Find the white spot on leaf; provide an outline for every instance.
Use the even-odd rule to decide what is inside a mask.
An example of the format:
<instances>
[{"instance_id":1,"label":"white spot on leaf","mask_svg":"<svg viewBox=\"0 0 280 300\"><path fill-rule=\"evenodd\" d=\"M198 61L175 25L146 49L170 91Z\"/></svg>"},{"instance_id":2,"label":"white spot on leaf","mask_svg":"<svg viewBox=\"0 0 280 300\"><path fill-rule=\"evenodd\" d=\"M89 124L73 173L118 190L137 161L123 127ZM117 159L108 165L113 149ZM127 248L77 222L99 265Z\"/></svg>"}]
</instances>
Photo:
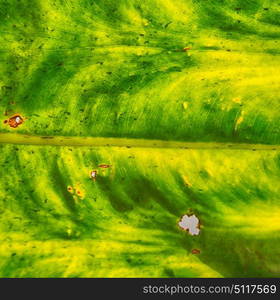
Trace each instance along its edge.
<instances>
[{"instance_id":1,"label":"white spot on leaf","mask_svg":"<svg viewBox=\"0 0 280 300\"><path fill-rule=\"evenodd\" d=\"M188 231L190 235L198 235L200 231L199 226L199 220L195 215L187 216L189 215L184 215L181 219L179 223L178 224L183 230L187 230Z\"/></svg>"}]
</instances>

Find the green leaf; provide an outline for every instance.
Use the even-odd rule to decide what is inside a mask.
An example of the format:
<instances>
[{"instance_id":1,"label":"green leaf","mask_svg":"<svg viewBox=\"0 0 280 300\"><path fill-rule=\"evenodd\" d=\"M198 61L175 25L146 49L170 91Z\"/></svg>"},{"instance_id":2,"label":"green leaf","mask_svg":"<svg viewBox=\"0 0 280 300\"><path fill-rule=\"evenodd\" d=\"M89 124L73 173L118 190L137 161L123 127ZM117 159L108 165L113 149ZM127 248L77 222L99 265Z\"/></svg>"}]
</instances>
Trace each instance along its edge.
<instances>
[{"instance_id":1,"label":"green leaf","mask_svg":"<svg viewBox=\"0 0 280 300\"><path fill-rule=\"evenodd\" d=\"M0 0L0 110L2 114L0 132L0 277L278 277L280 270L279 258L280 252L280 217L279 194L280 165L279 36L279 6L275 1L253 0L248 1L156 0L70 0L66 1L38 0L20 1ZM198 235L192 235L180 228L179 223L185 214L197 216L200 230Z\"/></svg>"}]
</instances>

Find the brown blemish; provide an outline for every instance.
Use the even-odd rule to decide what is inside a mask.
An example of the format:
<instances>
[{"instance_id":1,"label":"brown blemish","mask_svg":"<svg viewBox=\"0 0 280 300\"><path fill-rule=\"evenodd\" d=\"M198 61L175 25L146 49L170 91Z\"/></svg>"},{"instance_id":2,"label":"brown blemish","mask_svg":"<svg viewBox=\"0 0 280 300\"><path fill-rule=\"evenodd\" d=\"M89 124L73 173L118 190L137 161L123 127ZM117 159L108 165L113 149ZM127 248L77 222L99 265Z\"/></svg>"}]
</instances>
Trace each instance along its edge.
<instances>
[{"instance_id":1,"label":"brown blemish","mask_svg":"<svg viewBox=\"0 0 280 300\"><path fill-rule=\"evenodd\" d=\"M186 47L182 49L184 50L182 51L186 52L192 49L190 48L192 47Z\"/></svg>"},{"instance_id":2,"label":"brown blemish","mask_svg":"<svg viewBox=\"0 0 280 300\"><path fill-rule=\"evenodd\" d=\"M24 120L22 116L18 114L14 114L16 115L11 116L9 119L4 121L5 124L9 123L7 124L12 128L16 128L24 122Z\"/></svg>"},{"instance_id":3,"label":"brown blemish","mask_svg":"<svg viewBox=\"0 0 280 300\"><path fill-rule=\"evenodd\" d=\"M197 255L195 254L199 254L202 252L198 249L193 249L192 248L191 253Z\"/></svg>"},{"instance_id":4,"label":"brown blemish","mask_svg":"<svg viewBox=\"0 0 280 300\"><path fill-rule=\"evenodd\" d=\"M82 189L76 187L68 186L67 189L68 192L72 194L76 202L76 200L78 201L79 199L84 197L84 193Z\"/></svg>"},{"instance_id":5,"label":"brown blemish","mask_svg":"<svg viewBox=\"0 0 280 300\"><path fill-rule=\"evenodd\" d=\"M84 191L83 191L82 187L76 187L75 189L75 193L79 198L76 199L83 199L85 195Z\"/></svg>"},{"instance_id":6,"label":"brown blemish","mask_svg":"<svg viewBox=\"0 0 280 300\"><path fill-rule=\"evenodd\" d=\"M107 168L111 167L111 165L105 164L101 164L97 167L102 168Z\"/></svg>"}]
</instances>

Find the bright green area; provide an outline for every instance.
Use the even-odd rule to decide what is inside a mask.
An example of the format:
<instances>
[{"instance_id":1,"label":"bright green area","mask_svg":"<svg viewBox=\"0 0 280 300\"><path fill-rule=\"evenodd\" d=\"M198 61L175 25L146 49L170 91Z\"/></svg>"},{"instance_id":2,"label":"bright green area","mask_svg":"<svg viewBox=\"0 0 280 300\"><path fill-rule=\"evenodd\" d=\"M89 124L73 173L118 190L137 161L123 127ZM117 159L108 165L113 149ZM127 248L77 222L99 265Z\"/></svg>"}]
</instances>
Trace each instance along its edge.
<instances>
[{"instance_id":1,"label":"bright green area","mask_svg":"<svg viewBox=\"0 0 280 300\"><path fill-rule=\"evenodd\" d=\"M0 277L280 277L280 207L279 203L280 155L280 73L279 68L280 4L273 0L0 0L0 264ZM191 236L176 225L185 213L195 213L201 222L200 236ZM4 121L16 112L24 116L24 124L12 130ZM90 179L91 170L99 170L96 182ZM107 169L97 168L100 163L112 165ZM199 249L201 254L191 254L192 249Z\"/></svg>"},{"instance_id":2,"label":"bright green area","mask_svg":"<svg viewBox=\"0 0 280 300\"><path fill-rule=\"evenodd\" d=\"M14 112L23 114L28 119L18 132L43 135L66 135L122 137L173 140L239 142L277 144L280 140L279 102L280 82L279 63L279 27L280 7L278 1L250 0L231 1L179 0L54 0L32 0L26 1L0 0L0 78L1 94L0 109L9 115ZM191 47L189 51L183 53L183 47ZM0 131L10 131L5 125Z\"/></svg>"},{"instance_id":3,"label":"bright green area","mask_svg":"<svg viewBox=\"0 0 280 300\"><path fill-rule=\"evenodd\" d=\"M138 277L145 276L174 277L261 276L278 277L280 270L279 201L280 159L279 152L268 151L208 150L119 149L24 146L1 146L0 197L1 201L0 244L0 276L9 277L58 277ZM177 225L181 215L193 211L201 221L202 228L200 236L191 236L179 229ZM96 168L100 171L95 182L90 179L89 172ZM103 163L112 164L111 168L102 170L96 166ZM195 255L190 253L193 248L201 249L201 254ZM69 186L73 187L73 192L68 191Z\"/></svg>"}]
</instances>

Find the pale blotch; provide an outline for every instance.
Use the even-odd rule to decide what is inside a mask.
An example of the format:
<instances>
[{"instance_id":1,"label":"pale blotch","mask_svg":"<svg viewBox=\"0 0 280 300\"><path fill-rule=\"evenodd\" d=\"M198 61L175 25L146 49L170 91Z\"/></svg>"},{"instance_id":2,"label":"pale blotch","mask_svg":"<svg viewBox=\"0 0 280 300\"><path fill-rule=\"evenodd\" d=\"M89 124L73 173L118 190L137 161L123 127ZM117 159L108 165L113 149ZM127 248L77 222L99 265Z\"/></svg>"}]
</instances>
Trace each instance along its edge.
<instances>
[{"instance_id":1,"label":"pale blotch","mask_svg":"<svg viewBox=\"0 0 280 300\"><path fill-rule=\"evenodd\" d=\"M188 177L184 175L182 177L184 182L187 187L191 187L192 186L191 182L190 182Z\"/></svg>"},{"instance_id":2,"label":"pale blotch","mask_svg":"<svg viewBox=\"0 0 280 300\"><path fill-rule=\"evenodd\" d=\"M233 98L232 101L236 103L240 103L239 104L241 103L241 98L237 97L235 98Z\"/></svg>"},{"instance_id":3,"label":"pale blotch","mask_svg":"<svg viewBox=\"0 0 280 300\"><path fill-rule=\"evenodd\" d=\"M18 116L15 118L15 122L19 124L20 122L21 124L22 119Z\"/></svg>"},{"instance_id":4,"label":"pale blotch","mask_svg":"<svg viewBox=\"0 0 280 300\"><path fill-rule=\"evenodd\" d=\"M188 102L183 102L183 107L185 111L188 107Z\"/></svg>"},{"instance_id":5,"label":"pale blotch","mask_svg":"<svg viewBox=\"0 0 280 300\"><path fill-rule=\"evenodd\" d=\"M244 111L241 111L241 113L239 117L237 119L235 125L235 130L237 130L240 124L243 122L244 118Z\"/></svg>"},{"instance_id":6,"label":"pale blotch","mask_svg":"<svg viewBox=\"0 0 280 300\"><path fill-rule=\"evenodd\" d=\"M183 229L184 230L188 231L190 235L198 235L200 232L199 224L199 220L195 215L187 216L189 215L184 215L181 219L179 223L178 222L179 227Z\"/></svg>"}]
</instances>

